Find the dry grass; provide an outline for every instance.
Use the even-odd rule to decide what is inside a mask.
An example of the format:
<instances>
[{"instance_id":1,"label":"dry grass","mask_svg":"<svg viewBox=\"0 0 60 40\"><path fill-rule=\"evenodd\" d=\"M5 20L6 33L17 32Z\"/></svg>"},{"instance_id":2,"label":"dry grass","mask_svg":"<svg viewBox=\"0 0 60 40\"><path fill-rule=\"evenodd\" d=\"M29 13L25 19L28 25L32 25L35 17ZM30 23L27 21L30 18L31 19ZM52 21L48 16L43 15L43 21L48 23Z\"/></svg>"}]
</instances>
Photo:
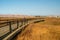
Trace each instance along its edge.
<instances>
[{"instance_id":1,"label":"dry grass","mask_svg":"<svg viewBox=\"0 0 60 40\"><path fill-rule=\"evenodd\" d=\"M45 23L53 25L58 25L56 26L60 25L60 18L46 18L45 20L47 21Z\"/></svg>"},{"instance_id":2,"label":"dry grass","mask_svg":"<svg viewBox=\"0 0 60 40\"><path fill-rule=\"evenodd\" d=\"M17 37L13 39L15 40L60 40L60 19L59 18L55 19L57 18L46 18L44 22L34 23L30 24L22 33L16 36Z\"/></svg>"}]
</instances>

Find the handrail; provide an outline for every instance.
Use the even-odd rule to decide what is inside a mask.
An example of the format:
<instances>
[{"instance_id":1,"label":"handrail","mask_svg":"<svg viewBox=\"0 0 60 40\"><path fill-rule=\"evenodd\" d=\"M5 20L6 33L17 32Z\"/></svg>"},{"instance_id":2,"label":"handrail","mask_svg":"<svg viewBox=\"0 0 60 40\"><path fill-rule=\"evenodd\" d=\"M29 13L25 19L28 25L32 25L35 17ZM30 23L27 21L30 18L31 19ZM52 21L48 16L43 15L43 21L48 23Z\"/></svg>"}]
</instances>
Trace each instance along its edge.
<instances>
[{"instance_id":1,"label":"handrail","mask_svg":"<svg viewBox=\"0 0 60 40\"><path fill-rule=\"evenodd\" d=\"M27 19L24 20L20 20L8 21L1 23L0 24L1 25L0 28L1 29L4 27L8 26L10 31L10 32L7 33L1 36L0 37L0 39L3 39L6 34L8 34L12 33L13 29L12 31L12 25L15 24L17 25L16 30L18 28L19 24L20 21L22 25L23 23L23 22L27 20ZM1 31L0 34L1 35ZM2 32L3 32L3 31L2 30Z\"/></svg>"},{"instance_id":2,"label":"handrail","mask_svg":"<svg viewBox=\"0 0 60 40\"><path fill-rule=\"evenodd\" d=\"M23 18L25 19L17 20L17 19L12 21L8 21L3 23L0 23L1 24L8 24L4 26L0 26L0 28L2 28L8 26L9 28L9 32L1 36L0 35L0 40L1 40L11 33L12 33L14 29L12 29L12 25L15 24L17 25L15 29L19 29L18 28L27 23L29 22L27 21L38 19L36 18L32 19L34 18L29 19ZM19 27L19 23L21 23L21 25Z\"/></svg>"}]
</instances>

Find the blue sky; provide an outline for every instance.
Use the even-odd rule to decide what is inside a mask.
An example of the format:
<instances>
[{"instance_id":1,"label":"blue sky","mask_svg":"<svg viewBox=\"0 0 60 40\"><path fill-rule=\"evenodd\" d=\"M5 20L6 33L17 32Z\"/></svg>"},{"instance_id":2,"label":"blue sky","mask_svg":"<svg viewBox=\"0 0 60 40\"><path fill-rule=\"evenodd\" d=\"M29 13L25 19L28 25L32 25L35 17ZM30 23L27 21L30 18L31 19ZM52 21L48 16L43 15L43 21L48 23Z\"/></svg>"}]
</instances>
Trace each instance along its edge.
<instances>
[{"instance_id":1,"label":"blue sky","mask_svg":"<svg viewBox=\"0 0 60 40\"><path fill-rule=\"evenodd\" d=\"M19 14L22 15L20 14L25 15L60 15L60 0L0 0L0 14Z\"/></svg>"}]
</instances>

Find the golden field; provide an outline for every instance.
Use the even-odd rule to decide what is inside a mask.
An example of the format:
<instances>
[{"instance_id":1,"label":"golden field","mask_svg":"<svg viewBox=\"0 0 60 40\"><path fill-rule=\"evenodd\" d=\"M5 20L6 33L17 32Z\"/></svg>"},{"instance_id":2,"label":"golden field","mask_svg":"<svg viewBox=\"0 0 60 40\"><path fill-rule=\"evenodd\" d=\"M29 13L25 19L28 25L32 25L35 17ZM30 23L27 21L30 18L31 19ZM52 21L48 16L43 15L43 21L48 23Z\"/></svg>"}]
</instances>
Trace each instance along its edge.
<instances>
[{"instance_id":1,"label":"golden field","mask_svg":"<svg viewBox=\"0 0 60 40\"><path fill-rule=\"evenodd\" d=\"M13 40L60 40L60 18L55 18L53 17L49 18L51 17L46 17L44 20L46 21L42 21L37 23L32 23L28 25L24 31L21 32L23 33L21 33L16 36L15 37Z\"/></svg>"}]
</instances>

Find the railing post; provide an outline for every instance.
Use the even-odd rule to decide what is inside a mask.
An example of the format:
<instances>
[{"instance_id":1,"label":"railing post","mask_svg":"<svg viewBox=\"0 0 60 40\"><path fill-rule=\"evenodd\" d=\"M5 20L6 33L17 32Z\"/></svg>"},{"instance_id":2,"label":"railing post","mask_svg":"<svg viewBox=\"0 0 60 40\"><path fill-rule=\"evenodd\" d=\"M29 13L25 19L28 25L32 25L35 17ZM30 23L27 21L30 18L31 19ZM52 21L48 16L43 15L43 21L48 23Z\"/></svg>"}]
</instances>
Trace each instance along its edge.
<instances>
[{"instance_id":1,"label":"railing post","mask_svg":"<svg viewBox=\"0 0 60 40\"><path fill-rule=\"evenodd\" d=\"M26 24L28 20L29 19L26 19Z\"/></svg>"},{"instance_id":2,"label":"railing post","mask_svg":"<svg viewBox=\"0 0 60 40\"><path fill-rule=\"evenodd\" d=\"M23 20L21 20L21 27L23 24Z\"/></svg>"},{"instance_id":3,"label":"railing post","mask_svg":"<svg viewBox=\"0 0 60 40\"><path fill-rule=\"evenodd\" d=\"M25 23L25 19L23 19L23 26Z\"/></svg>"},{"instance_id":4,"label":"railing post","mask_svg":"<svg viewBox=\"0 0 60 40\"><path fill-rule=\"evenodd\" d=\"M12 22L9 22L9 26L10 34L12 32L11 23Z\"/></svg>"},{"instance_id":5,"label":"railing post","mask_svg":"<svg viewBox=\"0 0 60 40\"><path fill-rule=\"evenodd\" d=\"M23 24L24 26L25 23L25 19L24 17Z\"/></svg>"},{"instance_id":6,"label":"railing post","mask_svg":"<svg viewBox=\"0 0 60 40\"><path fill-rule=\"evenodd\" d=\"M19 25L19 21L17 19L17 29Z\"/></svg>"}]
</instances>

